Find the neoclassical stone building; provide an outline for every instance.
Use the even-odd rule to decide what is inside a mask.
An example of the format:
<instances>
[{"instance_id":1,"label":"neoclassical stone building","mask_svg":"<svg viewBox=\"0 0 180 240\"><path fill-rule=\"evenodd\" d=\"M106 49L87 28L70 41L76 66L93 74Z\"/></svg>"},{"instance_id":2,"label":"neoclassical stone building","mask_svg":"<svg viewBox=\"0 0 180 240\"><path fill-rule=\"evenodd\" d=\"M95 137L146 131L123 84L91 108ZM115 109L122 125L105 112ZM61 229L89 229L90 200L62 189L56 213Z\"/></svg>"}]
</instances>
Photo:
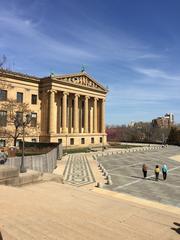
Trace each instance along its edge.
<instances>
[{"instance_id":1,"label":"neoclassical stone building","mask_svg":"<svg viewBox=\"0 0 180 240\"><path fill-rule=\"evenodd\" d=\"M11 86L8 90L0 89L0 122L5 113L1 109L1 102L7 100L3 97L6 95L6 98L13 98L29 104L32 113L33 123L37 122L39 128L38 132L33 124L31 134L26 136L26 141L49 142L62 142L64 146L76 146L99 145L106 144L105 119L105 104L107 89L90 76L85 72L81 72L77 74L57 75L52 74L48 77L40 78L23 74L10 71L0 72L0 82L4 81ZM1 135L1 142L5 140Z\"/></svg>"}]
</instances>

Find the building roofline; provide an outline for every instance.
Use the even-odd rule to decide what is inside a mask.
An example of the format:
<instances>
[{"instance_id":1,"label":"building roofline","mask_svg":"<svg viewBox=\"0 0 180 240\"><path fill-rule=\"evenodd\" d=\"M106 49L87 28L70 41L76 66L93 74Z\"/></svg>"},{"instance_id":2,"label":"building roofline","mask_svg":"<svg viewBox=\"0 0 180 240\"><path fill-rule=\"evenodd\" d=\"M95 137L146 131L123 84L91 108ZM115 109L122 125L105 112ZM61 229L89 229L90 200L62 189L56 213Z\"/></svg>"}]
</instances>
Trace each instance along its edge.
<instances>
[{"instance_id":1,"label":"building roofline","mask_svg":"<svg viewBox=\"0 0 180 240\"><path fill-rule=\"evenodd\" d=\"M83 72L77 73L68 74L56 75L55 74L41 78L41 80L44 80L50 78L53 80L53 79L58 80L63 80L65 78L70 77L74 77L85 76L92 80L93 81L98 85L107 93L108 91L108 89L103 86L103 85L98 82L92 77L87 73L84 71Z\"/></svg>"},{"instance_id":2,"label":"building roofline","mask_svg":"<svg viewBox=\"0 0 180 240\"><path fill-rule=\"evenodd\" d=\"M103 89L101 90L107 93L108 91L108 89L103 86L103 85L98 82L92 77L84 71L83 72L68 74L57 75L53 75L42 77L38 77L31 75L18 72L14 71L8 69L0 68L0 76L5 76L19 78L19 79L35 81L39 83L41 81L50 79L55 80L63 80L65 78L70 77L74 77L85 76L92 80L93 81L100 87Z\"/></svg>"},{"instance_id":3,"label":"building roofline","mask_svg":"<svg viewBox=\"0 0 180 240\"><path fill-rule=\"evenodd\" d=\"M40 78L38 77L27 74L22 73L6 69L2 68L0 68L0 76L4 75L17 77L30 80L34 80L39 82L40 80Z\"/></svg>"}]
</instances>

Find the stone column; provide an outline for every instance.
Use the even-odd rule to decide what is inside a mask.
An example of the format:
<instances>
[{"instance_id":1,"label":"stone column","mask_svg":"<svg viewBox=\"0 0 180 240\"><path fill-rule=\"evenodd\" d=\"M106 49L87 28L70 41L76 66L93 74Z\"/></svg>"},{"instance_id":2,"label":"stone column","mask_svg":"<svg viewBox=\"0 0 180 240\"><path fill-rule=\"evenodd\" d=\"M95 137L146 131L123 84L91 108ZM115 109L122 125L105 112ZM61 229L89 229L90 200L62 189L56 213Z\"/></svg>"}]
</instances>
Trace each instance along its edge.
<instances>
[{"instance_id":1,"label":"stone column","mask_svg":"<svg viewBox=\"0 0 180 240\"><path fill-rule=\"evenodd\" d=\"M46 93L47 95L46 91L42 91L41 94L41 119L40 123L41 129L41 133L43 136L46 132L47 134L46 129L46 121L48 118L46 115L46 102L47 98Z\"/></svg>"},{"instance_id":2,"label":"stone column","mask_svg":"<svg viewBox=\"0 0 180 240\"><path fill-rule=\"evenodd\" d=\"M80 95L76 94L75 93L74 102L74 125L73 123L74 127L74 133L79 133L79 114L78 107L79 99Z\"/></svg>"},{"instance_id":3,"label":"stone column","mask_svg":"<svg viewBox=\"0 0 180 240\"><path fill-rule=\"evenodd\" d=\"M57 116L56 112L57 108L56 110L55 97L55 95L56 91L54 90L50 90L48 91L50 95L49 96L49 102L50 100L49 106L50 110L49 108L49 133L51 134L56 133Z\"/></svg>"},{"instance_id":4,"label":"stone column","mask_svg":"<svg viewBox=\"0 0 180 240\"><path fill-rule=\"evenodd\" d=\"M101 104L101 133L105 133L105 99L102 99Z\"/></svg>"},{"instance_id":5,"label":"stone column","mask_svg":"<svg viewBox=\"0 0 180 240\"><path fill-rule=\"evenodd\" d=\"M67 133L67 97L68 93L67 92L63 92L63 96L62 107L62 133Z\"/></svg>"},{"instance_id":6,"label":"stone column","mask_svg":"<svg viewBox=\"0 0 180 240\"><path fill-rule=\"evenodd\" d=\"M93 110L94 110L93 115L93 132L96 133L97 133L97 102L98 98L95 97L94 99L94 103Z\"/></svg>"},{"instance_id":7,"label":"stone column","mask_svg":"<svg viewBox=\"0 0 180 240\"><path fill-rule=\"evenodd\" d=\"M84 112L84 132L86 133L90 132L88 130L88 120L89 106L89 96L85 96Z\"/></svg>"},{"instance_id":8,"label":"stone column","mask_svg":"<svg viewBox=\"0 0 180 240\"><path fill-rule=\"evenodd\" d=\"M73 132L72 131L72 99L70 95L69 97L69 117L68 121L70 121L68 123L69 133Z\"/></svg>"}]
</instances>

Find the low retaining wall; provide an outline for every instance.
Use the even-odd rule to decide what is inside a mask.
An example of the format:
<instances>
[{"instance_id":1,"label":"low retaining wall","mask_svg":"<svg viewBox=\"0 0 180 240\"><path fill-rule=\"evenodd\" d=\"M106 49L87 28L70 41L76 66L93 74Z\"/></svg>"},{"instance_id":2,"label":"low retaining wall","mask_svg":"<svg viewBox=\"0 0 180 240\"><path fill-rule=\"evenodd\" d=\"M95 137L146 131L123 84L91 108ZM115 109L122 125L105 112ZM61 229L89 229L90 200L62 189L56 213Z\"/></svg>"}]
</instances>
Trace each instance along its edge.
<instances>
[{"instance_id":1,"label":"low retaining wall","mask_svg":"<svg viewBox=\"0 0 180 240\"><path fill-rule=\"evenodd\" d=\"M24 159L24 164L25 168L34 170L42 172L53 172L57 164L57 160L62 158L63 153L62 150L62 146L60 143L58 146L46 154L31 156L25 156ZM8 158L5 164L6 165L11 167L15 167L19 169L21 164L21 157L11 157L13 158Z\"/></svg>"},{"instance_id":2,"label":"low retaining wall","mask_svg":"<svg viewBox=\"0 0 180 240\"><path fill-rule=\"evenodd\" d=\"M95 160L97 157L103 156L114 155L119 154L123 154L133 152L139 152L150 151L162 149L162 148L167 147L167 145L163 146L165 145L151 145L153 146L140 147L125 149L115 149L112 151L110 151L98 152L91 155L94 157Z\"/></svg>"}]
</instances>

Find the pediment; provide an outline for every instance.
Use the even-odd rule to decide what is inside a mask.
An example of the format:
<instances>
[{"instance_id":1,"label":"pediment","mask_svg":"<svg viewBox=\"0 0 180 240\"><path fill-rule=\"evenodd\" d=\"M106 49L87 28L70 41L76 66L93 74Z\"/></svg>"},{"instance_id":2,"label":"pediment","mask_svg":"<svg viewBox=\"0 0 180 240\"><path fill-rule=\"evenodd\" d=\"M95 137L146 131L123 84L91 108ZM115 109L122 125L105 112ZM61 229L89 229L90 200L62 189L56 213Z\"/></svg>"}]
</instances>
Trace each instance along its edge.
<instances>
[{"instance_id":1,"label":"pediment","mask_svg":"<svg viewBox=\"0 0 180 240\"><path fill-rule=\"evenodd\" d=\"M74 74L58 76L54 76L52 77L58 80L62 80L61 81L77 85L94 89L99 90L105 92L107 92L107 89L100 84L94 79L87 74L87 73L84 72L79 74Z\"/></svg>"}]
</instances>

